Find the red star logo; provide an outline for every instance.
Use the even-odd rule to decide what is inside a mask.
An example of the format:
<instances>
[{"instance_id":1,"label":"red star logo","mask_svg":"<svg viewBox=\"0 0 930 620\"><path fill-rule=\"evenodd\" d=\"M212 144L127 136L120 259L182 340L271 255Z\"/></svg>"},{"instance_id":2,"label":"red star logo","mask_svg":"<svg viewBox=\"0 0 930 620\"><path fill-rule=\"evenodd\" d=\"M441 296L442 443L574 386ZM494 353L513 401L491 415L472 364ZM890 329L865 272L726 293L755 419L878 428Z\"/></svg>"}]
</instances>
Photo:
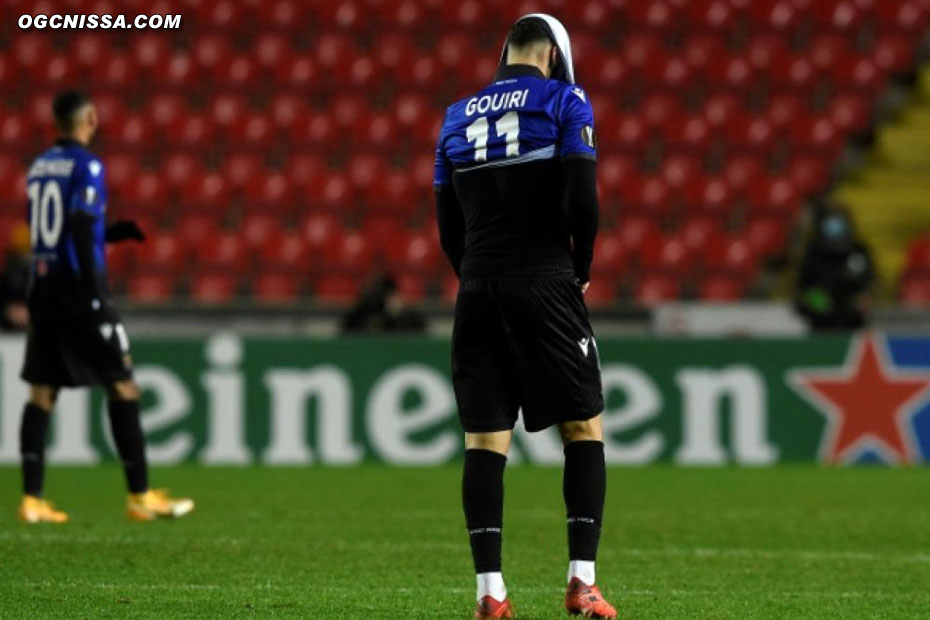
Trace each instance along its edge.
<instances>
[{"instance_id":1,"label":"red star logo","mask_svg":"<svg viewBox=\"0 0 930 620\"><path fill-rule=\"evenodd\" d=\"M788 379L795 389L823 413L829 419L821 445L821 458L830 462L843 462L855 457L863 448L872 448L880 452L891 462L912 462L917 456L909 421L919 403L924 400L930 387L930 374L902 372L894 369L884 349L874 336L861 336L852 340L845 364L840 368L816 368L793 371Z\"/></svg>"}]
</instances>

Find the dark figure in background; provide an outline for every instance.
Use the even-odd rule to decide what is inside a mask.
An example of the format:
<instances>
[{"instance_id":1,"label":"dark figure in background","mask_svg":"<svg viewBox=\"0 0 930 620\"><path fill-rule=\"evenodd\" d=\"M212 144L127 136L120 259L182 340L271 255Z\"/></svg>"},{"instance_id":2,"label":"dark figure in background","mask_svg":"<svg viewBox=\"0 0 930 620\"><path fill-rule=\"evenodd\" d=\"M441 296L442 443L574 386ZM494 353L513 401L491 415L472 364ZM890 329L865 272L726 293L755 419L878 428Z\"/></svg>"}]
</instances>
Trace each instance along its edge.
<instances>
[{"instance_id":1,"label":"dark figure in background","mask_svg":"<svg viewBox=\"0 0 930 620\"><path fill-rule=\"evenodd\" d=\"M848 214L840 208L828 207L820 209L815 217L813 234L805 250L799 272L796 304L799 312L804 316L813 330L858 329L866 326L869 297L869 290L874 279L873 263L868 250L858 237Z\"/></svg>"},{"instance_id":2,"label":"dark figure in background","mask_svg":"<svg viewBox=\"0 0 930 620\"><path fill-rule=\"evenodd\" d=\"M343 318L342 328L346 332L379 331L422 331L425 327L425 318L420 312L407 308L394 279L390 274L384 274L374 279L362 292L358 300Z\"/></svg>"},{"instance_id":3,"label":"dark figure in background","mask_svg":"<svg viewBox=\"0 0 930 620\"><path fill-rule=\"evenodd\" d=\"M0 331L25 331L28 325L29 317L27 302L27 292L30 264L30 234L28 226L23 224L14 228L10 235L10 244L0 277Z\"/></svg>"}]
</instances>

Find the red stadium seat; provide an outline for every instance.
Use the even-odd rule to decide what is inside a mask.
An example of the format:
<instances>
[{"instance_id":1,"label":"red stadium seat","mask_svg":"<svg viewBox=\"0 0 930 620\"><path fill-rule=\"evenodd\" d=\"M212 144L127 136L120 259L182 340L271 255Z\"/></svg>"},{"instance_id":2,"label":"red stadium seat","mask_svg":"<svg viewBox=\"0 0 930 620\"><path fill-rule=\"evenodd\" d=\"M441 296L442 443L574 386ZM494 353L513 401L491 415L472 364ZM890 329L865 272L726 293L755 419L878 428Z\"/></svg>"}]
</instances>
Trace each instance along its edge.
<instances>
[{"instance_id":1,"label":"red stadium seat","mask_svg":"<svg viewBox=\"0 0 930 620\"><path fill-rule=\"evenodd\" d=\"M776 130L781 130L790 126L794 119L801 115L808 114L806 105L801 96L796 94L779 94L770 97L767 108L765 111L765 118L773 125Z\"/></svg>"},{"instance_id":2,"label":"red stadium seat","mask_svg":"<svg viewBox=\"0 0 930 620\"><path fill-rule=\"evenodd\" d=\"M321 277L315 284L314 289L317 299L323 303L346 305L352 302L358 297L360 290L360 282L358 278L350 276L332 274Z\"/></svg>"},{"instance_id":3,"label":"red stadium seat","mask_svg":"<svg viewBox=\"0 0 930 620\"><path fill-rule=\"evenodd\" d=\"M192 252L199 252L199 249L205 245L210 238L217 234L217 223L214 217L201 214L181 214L176 221L176 228L184 243Z\"/></svg>"},{"instance_id":4,"label":"red stadium seat","mask_svg":"<svg viewBox=\"0 0 930 620\"><path fill-rule=\"evenodd\" d=\"M250 249L261 248L271 241L278 242L285 233L280 218L265 212L253 212L245 214L239 224L239 228L242 239Z\"/></svg>"},{"instance_id":5,"label":"red stadium seat","mask_svg":"<svg viewBox=\"0 0 930 620\"><path fill-rule=\"evenodd\" d=\"M0 118L0 142L4 147L13 151L21 151L32 150L35 140L34 130L31 117L27 114L17 114L14 112L4 112Z\"/></svg>"},{"instance_id":6,"label":"red stadium seat","mask_svg":"<svg viewBox=\"0 0 930 620\"><path fill-rule=\"evenodd\" d=\"M783 177L765 177L757 180L749 189L748 197L750 206L761 214L767 212L773 215L780 214L784 216L789 216L797 213L800 207L800 198L795 187L790 179Z\"/></svg>"},{"instance_id":7,"label":"red stadium seat","mask_svg":"<svg viewBox=\"0 0 930 620\"><path fill-rule=\"evenodd\" d=\"M390 267L397 269L398 273L414 272L423 275L431 276L437 273L444 263L444 259L439 244L438 233L434 228L397 236L388 246L388 263Z\"/></svg>"},{"instance_id":8,"label":"red stadium seat","mask_svg":"<svg viewBox=\"0 0 930 620\"><path fill-rule=\"evenodd\" d=\"M230 200L229 187L224 177L217 173L209 173L201 177L192 178L183 188L181 199L184 204L189 207L213 211L224 211L228 209Z\"/></svg>"},{"instance_id":9,"label":"red stadium seat","mask_svg":"<svg viewBox=\"0 0 930 620\"><path fill-rule=\"evenodd\" d=\"M228 273L237 273L245 267L246 253L246 248L238 235L230 232L222 232L208 236L195 250L195 255L200 266L218 269Z\"/></svg>"},{"instance_id":10,"label":"red stadium seat","mask_svg":"<svg viewBox=\"0 0 930 620\"><path fill-rule=\"evenodd\" d=\"M650 214L653 217L662 217L668 214L673 206L670 199L671 193L668 185L659 175L639 178L633 178L621 188L624 205L631 210L635 210Z\"/></svg>"},{"instance_id":11,"label":"red stadium seat","mask_svg":"<svg viewBox=\"0 0 930 620\"><path fill-rule=\"evenodd\" d=\"M817 77L816 68L812 61L805 55L797 55L787 54L775 56L768 75L774 91L790 91L808 95L817 83Z\"/></svg>"},{"instance_id":12,"label":"red stadium seat","mask_svg":"<svg viewBox=\"0 0 930 620\"><path fill-rule=\"evenodd\" d=\"M302 91L318 83L319 77L319 69L315 60L308 56L296 56L291 60L275 66L275 76L276 84L280 87L293 89L296 91Z\"/></svg>"},{"instance_id":13,"label":"red stadium seat","mask_svg":"<svg viewBox=\"0 0 930 620\"><path fill-rule=\"evenodd\" d=\"M187 106L183 98L179 94L163 93L159 93L153 97L148 105L146 112L149 122L159 131L170 131L170 127L176 127L180 124L182 117L186 116L188 112ZM99 101L96 102L99 108Z\"/></svg>"},{"instance_id":14,"label":"red stadium seat","mask_svg":"<svg viewBox=\"0 0 930 620\"><path fill-rule=\"evenodd\" d=\"M161 60L154 68L154 78L159 83L160 87L182 89L186 89L197 83L202 77L201 69L190 55L183 52L177 52Z\"/></svg>"},{"instance_id":15,"label":"red stadium seat","mask_svg":"<svg viewBox=\"0 0 930 620\"><path fill-rule=\"evenodd\" d=\"M808 55L817 70L828 76L840 63L855 53L848 37L835 34L822 34L813 39L808 48Z\"/></svg>"},{"instance_id":16,"label":"red stadium seat","mask_svg":"<svg viewBox=\"0 0 930 620\"><path fill-rule=\"evenodd\" d=\"M316 180L318 180L323 171L324 165L320 157L314 153L297 151L299 152L292 153L287 164L286 174L289 181L299 195L303 197L303 192Z\"/></svg>"},{"instance_id":17,"label":"red stadium seat","mask_svg":"<svg viewBox=\"0 0 930 620\"><path fill-rule=\"evenodd\" d=\"M730 188L725 178L703 176L694 178L685 188L686 207L693 213L705 213L718 218L725 218L733 209L733 200Z\"/></svg>"},{"instance_id":18,"label":"red stadium seat","mask_svg":"<svg viewBox=\"0 0 930 620\"><path fill-rule=\"evenodd\" d=\"M596 239L594 251L594 258L591 269L594 279L599 280L612 278L622 274L625 270L628 257L627 250L621 238L616 235L611 235L604 231Z\"/></svg>"},{"instance_id":19,"label":"red stadium seat","mask_svg":"<svg viewBox=\"0 0 930 620\"><path fill-rule=\"evenodd\" d=\"M119 119L118 123L109 123L108 125L111 129L107 136L119 147L132 150L147 147L152 141L152 133L147 118L141 114L132 114Z\"/></svg>"},{"instance_id":20,"label":"red stadium seat","mask_svg":"<svg viewBox=\"0 0 930 620\"><path fill-rule=\"evenodd\" d=\"M231 154L223 163L223 175L230 186L237 189L248 187L256 183L260 182L262 176L265 172L260 159L256 154L247 152L236 152Z\"/></svg>"},{"instance_id":21,"label":"red stadium seat","mask_svg":"<svg viewBox=\"0 0 930 620\"><path fill-rule=\"evenodd\" d=\"M759 155L769 154L773 151L775 142L778 136L771 122L764 116L751 116L747 114L737 114L730 118L727 128L728 147L732 153L747 153Z\"/></svg>"},{"instance_id":22,"label":"red stadium seat","mask_svg":"<svg viewBox=\"0 0 930 620\"><path fill-rule=\"evenodd\" d=\"M293 275L275 270L262 272L253 279L251 290L253 299L259 303L268 304L293 304L299 297L299 284L297 278Z\"/></svg>"},{"instance_id":23,"label":"red stadium seat","mask_svg":"<svg viewBox=\"0 0 930 620\"><path fill-rule=\"evenodd\" d=\"M645 306L651 306L675 300L678 296L680 291L680 283L676 278L661 274L647 274L640 279L635 288L634 296L637 302Z\"/></svg>"},{"instance_id":24,"label":"red stadium seat","mask_svg":"<svg viewBox=\"0 0 930 620\"><path fill-rule=\"evenodd\" d=\"M803 154L814 154L832 161L844 146L845 142L845 137L829 116L804 116L796 119L791 128L792 147L795 152Z\"/></svg>"},{"instance_id":25,"label":"red stadium seat","mask_svg":"<svg viewBox=\"0 0 930 620\"><path fill-rule=\"evenodd\" d=\"M307 15L309 8L305 3L299 0L267 0L257 4L260 19L263 24L267 24L272 28L287 32L294 28L294 24L306 23Z\"/></svg>"},{"instance_id":26,"label":"red stadium seat","mask_svg":"<svg viewBox=\"0 0 930 620\"><path fill-rule=\"evenodd\" d=\"M679 275L689 272L693 266L689 249L684 240L677 236L664 237L656 243L650 244L644 248L641 257L642 265L645 269L655 272L661 272Z\"/></svg>"},{"instance_id":27,"label":"red stadium seat","mask_svg":"<svg viewBox=\"0 0 930 620\"><path fill-rule=\"evenodd\" d=\"M741 237L713 237L705 247L704 260L705 265L710 273L723 273L747 277L753 273L757 263L757 258L749 241Z\"/></svg>"},{"instance_id":28,"label":"red stadium seat","mask_svg":"<svg viewBox=\"0 0 930 620\"><path fill-rule=\"evenodd\" d=\"M262 171L255 180L245 187L245 197L247 206L252 209L259 208L280 213L291 212L295 204L293 191L286 176L282 173L266 171Z\"/></svg>"},{"instance_id":29,"label":"red stadium seat","mask_svg":"<svg viewBox=\"0 0 930 620\"><path fill-rule=\"evenodd\" d=\"M715 135L707 121L700 115L684 115L669 120L665 128L664 140L673 148L682 152L693 153L706 153L714 141Z\"/></svg>"},{"instance_id":30,"label":"red stadium seat","mask_svg":"<svg viewBox=\"0 0 930 620\"><path fill-rule=\"evenodd\" d=\"M617 226L617 235L630 256L640 256L645 248L660 241L661 235L658 225L653 218L641 215L626 216Z\"/></svg>"},{"instance_id":31,"label":"red stadium seat","mask_svg":"<svg viewBox=\"0 0 930 620\"><path fill-rule=\"evenodd\" d=\"M708 97L705 101L701 113L704 119L714 128L723 128L727 126L730 120L734 115L743 113L743 107L739 100L734 95L727 93L721 93Z\"/></svg>"},{"instance_id":32,"label":"red stadium seat","mask_svg":"<svg viewBox=\"0 0 930 620\"><path fill-rule=\"evenodd\" d=\"M78 64L83 67L92 67L99 66L104 58L110 51L110 46L106 37L99 32L89 31L84 31L76 34L74 38L72 48L74 53L74 57Z\"/></svg>"},{"instance_id":33,"label":"red stadium seat","mask_svg":"<svg viewBox=\"0 0 930 620\"><path fill-rule=\"evenodd\" d=\"M912 36L918 35L927 24L927 19L930 14L927 10L923 10L918 2L903 0L905 1L888 2L884 1L875 3L878 26L881 31L893 34Z\"/></svg>"},{"instance_id":34,"label":"red stadium seat","mask_svg":"<svg viewBox=\"0 0 930 620\"><path fill-rule=\"evenodd\" d=\"M187 253L183 241L168 231L158 231L148 236L145 242L141 243L134 252L136 263L146 269L170 273L180 273L184 270L187 260Z\"/></svg>"},{"instance_id":35,"label":"red stadium seat","mask_svg":"<svg viewBox=\"0 0 930 620\"><path fill-rule=\"evenodd\" d=\"M691 215L681 225L677 233L678 237L684 242L690 253L700 252L713 239L722 235L722 229L719 218L709 215Z\"/></svg>"},{"instance_id":36,"label":"red stadium seat","mask_svg":"<svg viewBox=\"0 0 930 620\"><path fill-rule=\"evenodd\" d=\"M217 69L223 59L229 55L230 51L230 42L228 38L220 34L215 34L205 33L193 38L191 42L192 48L192 55L198 66L207 72L212 72Z\"/></svg>"},{"instance_id":37,"label":"red stadium seat","mask_svg":"<svg viewBox=\"0 0 930 620\"><path fill-rule=\"evenodd\" d=\"M788 230L784 219L770 216L758 216L750 219L747 224L743 235L752 248L754 253L761 257L769 257L778 255L785 251L786 247Z\"/></svg>"},{"instance_id":38,"label":"red stadium seat","mask_svg":"<svg viewBox=\"0 0 930 620\"><path fill-rule=\"evenodd\" d=\"M159 305L171 301L174 296L176 283L172 274L158 271L144 271L135 273L128 280L128 296L135 303L145 305Z\"/></svg>"},{"instance_id":39,"label":"red stadium seat","mask_svg":"<svg viewBox=\"0 0 930 620\"><path fill-rule=\"evenodd\" d=\"M725 43L719 36L703 34L689 37L682 46L681 55L690 66L704 76L709 67L720 64L728 55Z\"/></svg>"},{"instance_id":40,"label":"red stadium seat","mask_svg":"<svg viewBox=\"0 0 930 620\"><path fill-rule=\"evenodd\" d=\"M690 24L695 30L726 34L730 33L737 24L738 15L733 5L726 0L692 0L685 5Z\"/></svg>"},{"instance_id":41,"label":"red stadium seat","mask_svg":"<svg viewBox=\"0 0 930 620\"><path fill-rule=\"evenodd\" d=\"M167 188L162 178L159 174L149 171L140 174L125 186L122 192L122 200L133 209L133 212L140 212L154 216L165 211L165 207L168 203L168 197Z\"/></svg>"},{"instance_id":42,"label":"red stadium seat","mask_svg":"<svg viewBox=\"0 0 930 620\"><path fill-rule=\"evenodd\" d=\"M899 36L883 36L876 41L874 48L873 57L878 67L885 73L900 74L913 67L915 58L915 49L912 42Z\"/></svg>"},{"instance_id":43,"label":"red stadium seat","mask_svg":"<svg viewBox=\"0 0 930 620\"><path fill-rule=\"evenodd\" d=\"M340 222L332 215L314 214L306 217L300 226L300 230L307 244L310 251L315 254L321 254L330 241L342 235L342 228Z\"/></svg>"},{"instance_id":44,"label":"red stadium seat","mask_svg":"<svg viewBox=\"0 0 930 620\"><path fill-rule=\"evenodd\" d=\"M347 74L351 62L355 55L354 45L347 36L330 32L326 32L317 38L314 48L316 60L323 70L334 76L343 76Z\"/></svg>"},{"instance_id":45,"label":"red stadium seat","mask_svg":"<svg viewBox=\"0 0 930 620\"><path fill-rule=\"evenodd\" d=\"M179 148L187 148L200 150L205 148L213 142L214 128L208 118L201 114L188 114L178 119L167 135L170 144Z\"/></svg>"},{"instance_id":46,"label":"red stadium seat","mask_svg":"<svg viewBox=\"0 0 930 620\"><path fill-rule=\"evenodd\" d=\"M793 158L788 167L787 175L794 187L803 195L811 195L822 192L827 188L829 182L828 167L821 157L812 156L802 156Z\"/></svg>"},{"instance_id":47,"label":"red stadium seat","mask_svg":"<svg viewBox=\"0 0 930 620\"><path fill-rule=\"evenodd\" d=\"M713 275L701 281L698 294L699 298L704 301L717 302L732 302L737 301L745 295L746 285L746 281L738 277L723 275Z\"/></svg>"},{"instance_id":48,"label":"red stadium seat","mask_svg":"<svg viewBox=\"0 0 930 620\"><path fill-rule=\"evenodd\" d=\"M367 91L379 83L380 77L377 72L377 67L375 62L370 56L364 55L360 55L353 60L349 68L347 79L348 84L355 88L363 91Z\"/></svg>"},{"instance_id":49,"label":"red stadium seat","mask_svg":"<svg viewBox=\"0 0 930 620\"><path fill-rule=\"evenodd\" d=\"M854 56L841 60L831 74L836 89L843 91L875 95L885 82L883 73L876 61L871 58Z\"/></svg>"},{"instance_id":50,"label":"red stadium seat","mask_svg":"<svg viewBox=\"0 0 930 620\"><path fill-rule=\"evenodd\" d=\"M359 232L347 231L343 234L333 237L327 240L323 247L323 266L327 271L360 274L367 273L372 266L375 256L374 248L367 238Z\"/></svg>"},{"instance_id":51,"label":"red stadium seat","mask_svg":"<svg viewBox=\"0 0 930 620\"><path fill-rule=\"evenodd\" d=\"M803 19L802 14L790 0L754 0L750 5L750 16L753 26L758 29L782 33L790 33L799 27Z\"/></svg>"},{"instance_id":52,"label":"red stadium seat","mask_svg":"<svg viewBox=\"0 0 930 620\"><path fill-rule=\"evenodd\" d=\"M310 254L308 246L300 232L290 232L266 238L260 248L259 258L264 267L277 269L282 271L301 272L308 272L310 268Z\"/></svg>"},{"instance_id":53,"label":"red stadium seat","mask_svg":"<svg viewBox=\"0 0 930 620\"><path fill-rule=\"evenodd\" d=\"M190 297L193 302L203 305L221 305L230 303L236 297L237 287L237 278L225 269L221 271L206 271L195 274L190 284Z\"/></svg>"}]
</instances>

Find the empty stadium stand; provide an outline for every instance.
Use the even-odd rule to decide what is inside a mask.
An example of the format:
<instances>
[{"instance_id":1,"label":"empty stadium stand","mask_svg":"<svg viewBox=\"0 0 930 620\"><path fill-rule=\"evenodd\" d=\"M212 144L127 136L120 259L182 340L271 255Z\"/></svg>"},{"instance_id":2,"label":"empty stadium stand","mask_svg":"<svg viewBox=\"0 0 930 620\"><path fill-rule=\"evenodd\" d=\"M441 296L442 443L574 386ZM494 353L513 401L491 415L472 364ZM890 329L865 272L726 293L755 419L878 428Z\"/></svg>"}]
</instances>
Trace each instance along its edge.
<instances>
[{"instance_id":1,"label":"empty stadium stand","mask_svg":"<svg viewBox=\"0 0 930 620\"><path fill-rule=\"evenodd\" d=\"M390 269L411 298L449 300L456 284L441 254L432 213L432 150L445 105L492 79L507 26L520 14L545 10L563 19L572 35L577 75L593 101L599 138L599 183L603 214L589 303L608 307L626 299L646 305L680 297L725 301L751 296L761 267L782 253L808 197L828 191L846 143L874 127L876 102L891 79L914 68L918 46L930 26L930 0L352 0L341 2L282 0L157 0L125 4L142 13L182 13L184 26L178 31L20 31L12 19L0 25L0 231L24 213L23 182L26 162L51 141L50 100L57 89L80 84L94 95L104 123L97 149L107 164L111 213L140 220L151 231L149 244L113 250L109 263L116 289L137 303L156 305L182 300L212 306L244 300L285 305L306 299L339 304L351 299L374 270ZM10 12L115 12L108 0L33 2L6 1ZM923 281L910 297L930 298L930 284Z\"/></svg>"}]
</instances>

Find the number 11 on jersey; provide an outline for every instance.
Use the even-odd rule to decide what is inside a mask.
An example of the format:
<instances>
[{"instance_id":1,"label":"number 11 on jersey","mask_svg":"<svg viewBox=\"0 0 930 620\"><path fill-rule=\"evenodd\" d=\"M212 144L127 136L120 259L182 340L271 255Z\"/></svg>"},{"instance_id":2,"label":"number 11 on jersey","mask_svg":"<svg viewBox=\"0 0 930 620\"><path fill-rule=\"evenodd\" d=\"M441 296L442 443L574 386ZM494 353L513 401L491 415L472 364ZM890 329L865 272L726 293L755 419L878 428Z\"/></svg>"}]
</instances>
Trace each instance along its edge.
<instances>
[{"instance_id":1,"label":"number 11 on jersey","mask_svg":"<svg viewBox=\"0 0 930 620\"><path fill-rule=\"evenodd\" d=\"M519 155L519 117L517 112L512 111L505 114L495 122L495 130L497 137L505 137L506 151L506 156L510 157ZM489 136L489 124L486 117L480 117L468 126L466 130L467 141L475 143L475 161L487 161L487 147Z\"/></svg>"}]
</instances>

